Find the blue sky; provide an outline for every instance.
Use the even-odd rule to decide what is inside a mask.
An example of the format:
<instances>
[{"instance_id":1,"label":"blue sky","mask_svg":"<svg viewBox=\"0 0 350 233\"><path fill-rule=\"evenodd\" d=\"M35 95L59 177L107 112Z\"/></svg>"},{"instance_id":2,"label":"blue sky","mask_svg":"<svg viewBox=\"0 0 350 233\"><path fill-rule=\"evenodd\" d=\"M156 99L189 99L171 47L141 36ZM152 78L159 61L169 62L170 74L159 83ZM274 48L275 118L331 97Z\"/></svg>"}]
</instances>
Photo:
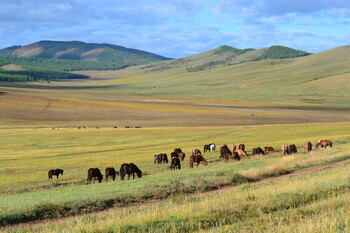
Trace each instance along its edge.
<instances>
[{"instance_id":1,"label":"blue sky","mask_svg":"<svg viewBox=\"0 0 350 233\"><path fill-rule=\"evenodd\" d=\"M209 50L222 45L228 45L238 48L263 48L275 45L282 45L311 52L318 52L340 46L350 44L350 0L216 0L147 0L93 0L0 0L0 48L16 45L23 45L42 40L75 40L99 43L110 43L143 50L174 58L184 57Z\"/></svg>"}]
</instances>

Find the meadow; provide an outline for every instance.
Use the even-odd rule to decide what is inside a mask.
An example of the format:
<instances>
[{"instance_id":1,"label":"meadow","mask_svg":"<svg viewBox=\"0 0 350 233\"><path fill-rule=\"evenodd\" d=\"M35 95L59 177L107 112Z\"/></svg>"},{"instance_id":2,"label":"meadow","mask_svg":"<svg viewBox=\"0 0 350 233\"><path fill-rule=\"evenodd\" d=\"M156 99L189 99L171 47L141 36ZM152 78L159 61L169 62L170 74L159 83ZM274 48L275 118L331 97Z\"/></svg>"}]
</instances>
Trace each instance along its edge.
<instances>
[{"instance_id":1,"label":"meadow","mask_svg":"<svg viewBox=\"0 0 350 233\"><path fill-rule=\"evenodd\" d=\"M266 60L234 64L212 63L213 67L197 72L188 72L189 67L211 62L210 58L203 55L114 71L78 71L93 78L86 80L74 80L45 83L0 83L0 219L1 231L18 232L197 232L349 232L349 162L350 155L349 60L349 45L310 56L283 60ZM254 147L271 146L278 150L275 154L252 156L245 160L225 162L219 159L219 152L204 154L210 165L190 169L188 158L193 148L203 149L203 144L214 143L218 146L244 143L249 154ZM97 183L86 185L87 171L90 167L99 167L103 173L105 168L113 166L118 170L121 164L134 162L143 172L142 179ZM169 164L153 164L154 154L171 152L180 147L187 154L181 170L169 171ZM314 145L320 139L330 139L335 143L333 148L321 149L306 153L300 146L310 140ZM293 155L284 155L280 152L281 144L297 144L299 153ZM64 169L64 175L58 179L48 180L47 171L57 168ZM321 169L302 174L296 172L323 165ZM332 168L331 163L343 161L340 167ZM142 126L142 128L125 128L125 126ZM284 179L285 174L296 174ZM28 225L13 225L26 222ZM216 60L220 54L213 54Z\"/></svg>"},{"instance_id":2,"label":"meadow","mask_svg":"<svg viewBox=\"0 0 350 233\"><path fill-rule=\"evenodd\" d=\"M1 225L44 219L48 219L104 210L112 207L129 205L186 194L208 191L288 173L303 168L350 158L349 151L349 123L333 123L331 124L302 124L224 127L193 127L122 129L79 129L63 128L54 131L50 128L10 129L3 129L0 147L2 152L0 170L2 178L0 182L1 192L0 204L1 208L0 215ZM192 148L200 148L204 145L213 142L217 145L239 143L245 143L250 154L253 147L270 145L278 149L283 143L296 144L300 152L295 155L284 156L281 152L271 155L257 156L238 162L224 162L219 159L219 152L205 154L210 166L190 169L188 157ZM144 175L141 179L85 185L87 168L98 167L102 170L108 166L112 166L118 169L123 162L134 162L140 167ZM176 147L181 147L187 155L181 170L169 172L169 164L153 164L154 154L164 152L168 154ZM301 146L307 139L314 143L321 138L333 139L335 148L315 151L308 153L303 152ZM47 170L61 168L65 170L64 175L57 180L48 181Z\"/></svg>"}]
</instances>

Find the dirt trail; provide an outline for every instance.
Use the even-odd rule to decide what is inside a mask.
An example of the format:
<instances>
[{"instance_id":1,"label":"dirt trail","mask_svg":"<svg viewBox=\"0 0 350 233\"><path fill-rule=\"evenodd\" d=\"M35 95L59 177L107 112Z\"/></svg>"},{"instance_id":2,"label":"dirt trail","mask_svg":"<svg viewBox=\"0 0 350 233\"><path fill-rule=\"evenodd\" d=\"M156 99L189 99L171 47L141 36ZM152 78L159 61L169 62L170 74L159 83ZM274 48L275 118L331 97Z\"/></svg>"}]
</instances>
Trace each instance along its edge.
<instances>
[{"instance_id":1,"label":"dirt trail","mask_svg":"<svg viewBox=\"0 0 350 233\"><path fill-rule=\"evenodd\" d=\"M101 211L91 213L83 214L62 218L55 219L39 220L26 223L21 223L3 227L0 227L0 231L5 230L10 228L33 227L46 224L58 223L73 220L77 218L89 215L105 215L119 210L131 208L136 207L145 207L153 205L159 203L164 202L169 199L164 199L160 200L159 199L155 200L150 200L146 202L142 203L136 203L128 205L124 207L119 207L121 206L111 208ZM301 169L295 171L284 175L273 177L266 178L252 183L255 184L259 184L266 183L272 181L278 181L282 180L287 179L291 176L307 174L319 171L323 169L330 168L336 168L345 166L349 163L350 165L350 158L339 161L327 163L328 164L323 164ZM220 189L199 193L193 193L187 195L192 197L194 196L211 195L216 194L222 192L230 191L241 187L241 185L234 186L227 186Z\"/></svg>"}]
</instances>

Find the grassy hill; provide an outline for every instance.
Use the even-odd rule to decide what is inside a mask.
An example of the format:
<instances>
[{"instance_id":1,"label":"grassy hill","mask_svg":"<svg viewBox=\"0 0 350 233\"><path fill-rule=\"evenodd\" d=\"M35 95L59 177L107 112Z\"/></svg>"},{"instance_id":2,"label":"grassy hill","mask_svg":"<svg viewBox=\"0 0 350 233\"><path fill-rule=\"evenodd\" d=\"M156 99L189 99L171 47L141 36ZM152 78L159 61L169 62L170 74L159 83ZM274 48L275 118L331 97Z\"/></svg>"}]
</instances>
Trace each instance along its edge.
<instances>
[{"instance_id":1,"label":"grassy hill","mask_svg":"<svg viewBox=\"0 0 350 233\"><path fill-rule=\"evenodd\" d=\"M127 48L120 46L109 44L86 43L77 41L40 41L38 42L23 46L14 46L0 50L0 56L6 58L12 62L17 64L31 66L54 69L57 70L97 70L101 69L106 70L113 70L128 67L126 66L144 64L171 59L162 56L140 50Z\"/></svg>"},{"instance_id":2,"label":"grassy hill","mask_svg":"<svg viewBox=\"0 0 350 233\"><path fill-rule=\"evenodd\" d=\"M157 64L153 64L148 66L143 67L148 71L155 71L178 68L185 68L189 72L196 72L215 68L221 66L227 66L254 61L257 61L267 59L280 59L293 58L311 55L311 53L299 50L295 50L291 48L280 46L273 46L268 48L260 49L238 49L225 45L202 53L187 57L166 62L162 62Z\"/></svg>"}]
</instances>

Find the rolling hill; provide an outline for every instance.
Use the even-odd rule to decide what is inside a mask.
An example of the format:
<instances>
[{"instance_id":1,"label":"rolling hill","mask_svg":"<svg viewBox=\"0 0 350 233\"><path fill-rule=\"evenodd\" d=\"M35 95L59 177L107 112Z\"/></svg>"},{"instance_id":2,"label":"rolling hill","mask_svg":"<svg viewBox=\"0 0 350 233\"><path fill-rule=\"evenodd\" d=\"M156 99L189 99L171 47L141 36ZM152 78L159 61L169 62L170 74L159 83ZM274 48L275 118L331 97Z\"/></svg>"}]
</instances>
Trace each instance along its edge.
<instances>
[{"instance_id":1,"label":"rolling hill","mask_svg":"<svg viewBox=\"0 0 350 233\"><path fill-rule=\"evenodd\" d=\"M272 46L268 48L258 49L246 48L248 49L238 49L225 45L202 53L187 57L169 61L165 62L162 62L144 66L143 68L151 71L157 71L169 69L180 68L185 67L188 72L194 72L206 70L214 68L220 66L228 66L236 64L269 59L283 59L301 57L311 55L311 53L282 46Z\"/></svg>"},{"instance_id":2,"label":"rolling hill","mask_svg":"<svg viewBox=\"0 0 350 233\"><path fill-rule=\"evenodd\" d=\"M0 56L16 64L27 66L39 67L64 71L83 70L114 70L124 68L128 66L135 65L146 64L171 59L162 56L140 50L127 48L120 46L109 44L86 43L78 41L40 41L29 45L19 46L13 46L0 50Z\"/></svg>"}]
</instances>

